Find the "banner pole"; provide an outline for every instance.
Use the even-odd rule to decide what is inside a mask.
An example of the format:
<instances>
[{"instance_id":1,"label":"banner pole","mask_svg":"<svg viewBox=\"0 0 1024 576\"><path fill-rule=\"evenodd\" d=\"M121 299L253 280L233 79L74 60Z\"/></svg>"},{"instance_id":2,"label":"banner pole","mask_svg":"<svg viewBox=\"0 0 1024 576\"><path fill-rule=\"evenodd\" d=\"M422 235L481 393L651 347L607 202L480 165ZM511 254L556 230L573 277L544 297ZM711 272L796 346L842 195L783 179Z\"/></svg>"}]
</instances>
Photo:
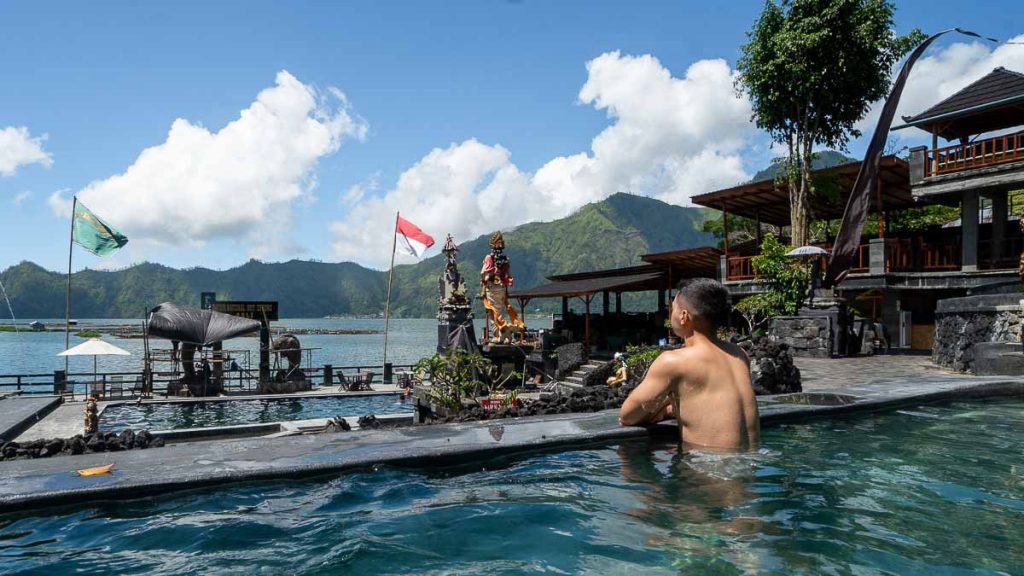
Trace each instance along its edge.
<instances>
[{"instance_id":1,"label":"banner pole","mask_svg":"<svg viewBox=\"0 0 1024 576\"><path fill-rule=\"evenodd\" d=\"M68 271L66 294L65 337L65 351L69 349L70 308L71 275L72 273L72 259L74 235L74 227L75 211L77 204L77 197L73 195L69 244ZM65 383L69 380L68 370L69 364L69 358L65 355Z\"/></svg>"},{"instance_id":2,"label":"banner pole","mask_svg":"<svg viewBox=\"0 0 1024 576\"><path fill-rule=\"evenodd\" d=\"M396 248L399 217L400 213L396 211L396 216L395 225L393 233L393 242L391 258L389 270L387 294L385 313L385 322L384 343L382 371L386 371L387 357L388 332L390 313L390 302L392 291L392 279L393 275L394 259Z\"/></svg>"}]
</instances>

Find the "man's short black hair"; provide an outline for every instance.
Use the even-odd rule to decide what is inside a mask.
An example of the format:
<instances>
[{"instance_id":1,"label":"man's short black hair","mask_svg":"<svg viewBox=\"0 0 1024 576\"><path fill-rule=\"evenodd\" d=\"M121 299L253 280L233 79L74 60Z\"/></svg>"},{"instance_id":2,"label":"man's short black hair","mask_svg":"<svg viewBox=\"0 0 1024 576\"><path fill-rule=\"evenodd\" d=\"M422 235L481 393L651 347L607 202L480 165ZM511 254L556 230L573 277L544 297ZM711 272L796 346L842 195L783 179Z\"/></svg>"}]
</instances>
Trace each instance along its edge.
<instances>
[{"instance_id":1,"label":"man's short black hair","mask_svg":"<svg viewBox=\"0 0 1024 576\"><path fill-rule=\"evenodd\" d=\"M725 287L717 281L709 278L696 278L694 279L685 279L679 282L676 288L676 298L681 297L686 301L692 313L709 325L713 331L727 323L730 310L729 299L729 294Z\"/></svg>"}]
</instances>

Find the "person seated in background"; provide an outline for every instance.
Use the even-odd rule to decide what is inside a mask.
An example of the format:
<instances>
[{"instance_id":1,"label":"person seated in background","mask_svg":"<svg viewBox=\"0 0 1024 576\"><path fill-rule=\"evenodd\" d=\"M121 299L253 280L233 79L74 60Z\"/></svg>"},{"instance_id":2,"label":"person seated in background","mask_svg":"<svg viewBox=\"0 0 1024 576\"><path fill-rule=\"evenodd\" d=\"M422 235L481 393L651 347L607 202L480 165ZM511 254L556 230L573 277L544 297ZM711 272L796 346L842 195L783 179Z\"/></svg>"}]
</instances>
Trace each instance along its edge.
<instances>
[{"instance_id":1,"label":"person seated in background","mask_svg":"<svg viewBox=\"0 0 1024 576\"><path fill-rule=\"evenodd\" d=\"M623 384L628 378L628 368L625 362L624 355L620 352L616 352L614 355L614 361L618 363L618 367L613 375L606 379L606 383L611 387L616 388Z\"/></svg>"},{"instance_id":2,"label":"person seated in background","mask_svg":"<svg viewBox=\"0 0 1024 576\"><path fill-rule=\"evenodd\" d=\"M749 361L744 351L734 344L718 340L716 332L729 314L728 293L720 283L710 279L701 278L681 281L671 305L671 328L686 343L683 348L663 352L652 364L641 383L632 391L623 404L620 413L620 424L627 426L651 424L674 417L678 422L682 442L686 445L731 449L755 447L759 440L759 416L754 392L751 384Z\"/></svg>"}]
</instances>

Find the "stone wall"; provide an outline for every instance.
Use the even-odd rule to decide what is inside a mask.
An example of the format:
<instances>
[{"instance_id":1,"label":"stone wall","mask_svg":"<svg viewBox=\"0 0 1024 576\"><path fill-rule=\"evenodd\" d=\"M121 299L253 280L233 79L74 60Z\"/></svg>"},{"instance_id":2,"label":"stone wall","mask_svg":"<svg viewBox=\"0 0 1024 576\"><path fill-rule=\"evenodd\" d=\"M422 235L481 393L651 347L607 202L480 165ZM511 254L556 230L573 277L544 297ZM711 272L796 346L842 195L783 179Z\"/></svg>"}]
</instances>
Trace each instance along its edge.
<instances>
[{"instance_id":1,"label":"stone wall","mask_svg":"<svg viewBox=\"0 0 1024 576\"><path fill-rule=\"evenodd\" d=\"M771 341L787 345L793 356L829 358L833 344L829 318L825 316L797 316L793 317L777 317L772 319L768 331L768 337Z\"/></svg>"},{"instance_id":2,"label":"stone wall","mask_svg":"<svg viewBox=\"0 0 1024 576\"><path fill-rule=\"evenodd\" d=\"M1022 315L1020 301L1024 295L1019 293L979 295L942 300L937 304L935 335L932 357L933 362L940 366L963 372L975 372L976 345L983 343L1021 343L1021 321Z\"/></svg>"}]
</instances>

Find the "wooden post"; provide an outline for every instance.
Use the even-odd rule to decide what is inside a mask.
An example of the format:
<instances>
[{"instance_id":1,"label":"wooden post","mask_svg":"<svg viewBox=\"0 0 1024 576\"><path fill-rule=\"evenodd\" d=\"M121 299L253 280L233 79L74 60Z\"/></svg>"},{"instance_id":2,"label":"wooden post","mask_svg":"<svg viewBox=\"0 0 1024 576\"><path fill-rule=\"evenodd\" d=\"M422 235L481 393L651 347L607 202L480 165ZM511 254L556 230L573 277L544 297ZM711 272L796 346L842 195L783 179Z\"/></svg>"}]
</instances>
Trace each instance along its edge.
<instances>
[{"instance_id":1,"label":"wooden post","mask_svg":"<svg viewBox=\"0 0 1024 576\"><path fill-rule=\"evenodd\" d=\"M592 294L585 294L583 298L585 306L585 353L587 357L589 357L590 351L590 305L592 297Z\"/></svg>"},{"instance_id":2,"label":"wooden post","mask_svg":"<svg viewBox=\"0 0 1024 576\"><path fill-rule=\"evenodd\" d=\"M882 181L880 176L879 176L876 189L877 199L878 236L880 239L885 237L885 216L882 191Z\"/></svg>"},{"instance_id":3,"label":"wooden post","mask_svg":"<svg viewBox=\"0 0 1024 576\"><path fill-rule=\"evenodd\" d=\"M724 252L727 256L729 252L729 237L728 216L727 207L724 201L722 206L723 218L723 244Z\"/></svg>"},{"instance_id":4,"label":"wooden post","mask_svg":"<svg viewBox=\"0 0 1024 576\"><path fill-rule=\"evenodd\" d=\"M938 134L937 133L937 129L934 125L932 128L932 164L931 175L933 176L937 174L938 166L937 145Z\"/></svg>"},{"instance_id":5,"label":"wooden post","mask_svg":"<svg viewBox=\"0 0 1024 576\"><path fill-rule=\"evenodd\" d=\"M755 235L756 248L755 249L759 250L762 242L762 234L760 214L759 208L755 213L756 226Z\"/></svg>"},{"instance_id":6,"label":"wooden post","mask_svg":"<svg viewBox=\"0 0 1024 576\"><path fill-rule=\"evenodd\" d=\"M609 293L607 290L602 293L603 297L602 308L602 314L606 319L609 314L610 304Z\"/></svg>"}]
</instances>

